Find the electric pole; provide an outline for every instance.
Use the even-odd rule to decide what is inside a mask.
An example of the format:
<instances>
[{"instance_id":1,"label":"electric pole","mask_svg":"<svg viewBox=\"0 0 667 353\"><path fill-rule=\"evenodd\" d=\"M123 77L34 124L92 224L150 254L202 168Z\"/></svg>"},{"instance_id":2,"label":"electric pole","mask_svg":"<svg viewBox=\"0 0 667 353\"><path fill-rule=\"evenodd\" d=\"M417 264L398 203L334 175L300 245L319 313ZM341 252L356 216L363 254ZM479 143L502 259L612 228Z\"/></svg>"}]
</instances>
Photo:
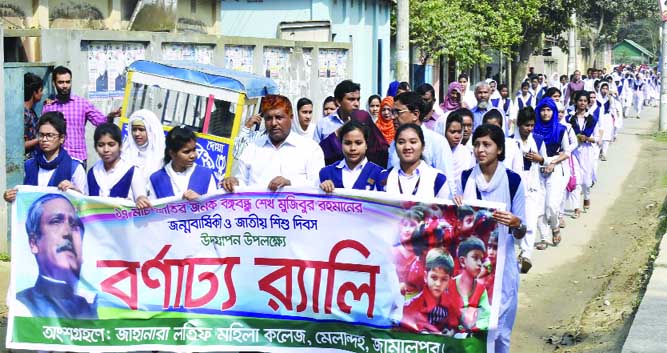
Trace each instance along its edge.
<instances>
[{"instance_id":1,"label":"electric pole","mask_svg":"<svg viewBox=\"0 0 667 353\"><path fill-rule=\"evenodd\" d=\"M409 0L398 0L397 17L397 34L396 43L397 47L396 60L396 79L399 81L409 81Z\"/></svg>"},{"instance_id":2,"label":"electric pole","mask_svg":"<svg viewBox=\"0 0 667 353\"><path fill-rule=\"evenodd\" d=\"M573 74L576 69L577 62L576 57L576 14L574 11L571 15L572 26L569 31L568 38L568 58L567 73L569 79L569 75Z\"/></svg>"},{"instance_id":3,"label":"electric pole","mask_svg":"<svg viewBox=\"0 0 667 353\"><path fill-rule=\"evenodd\" d=\"M661 80L660 97L659 122L659 130L663 131L667 130L667 56L667 21L663 21L662 24L661 47L660 55L661 55L659 62L660 62L660 76Z\"/></svg>"}]
</instances>

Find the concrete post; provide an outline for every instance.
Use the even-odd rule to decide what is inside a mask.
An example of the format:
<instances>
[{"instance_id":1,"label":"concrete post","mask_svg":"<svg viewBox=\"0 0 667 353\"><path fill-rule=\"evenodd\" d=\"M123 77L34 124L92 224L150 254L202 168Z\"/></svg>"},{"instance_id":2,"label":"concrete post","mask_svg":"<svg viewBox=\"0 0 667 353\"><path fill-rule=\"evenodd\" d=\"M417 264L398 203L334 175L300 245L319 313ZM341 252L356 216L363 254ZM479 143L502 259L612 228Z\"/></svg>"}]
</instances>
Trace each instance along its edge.
<instances>
[{"instance_id":1,"label":"concrete post","mask_svg":"<svg viewBox=\"0 0 667 353\"><path fill-rule=\"evenodd\" d=\"M660 65L661 75L660 101L659 120L659 128L661 132L667 130L667 21L662 21L661 56Z\"/></svg>"},{"instance_id":2,"label":"concrete post","mask_svg":"<svg viewBox=\"0 0 667 353\"><path fill-rule=\"evenodd\" d=\"M397 47L396 60L396 79L399 81L409 81L409 23L409 0L398 0L397 23L397 38L396 43Z\"/></svg>"},{"instance_id":3,"label":"concrete post","mask_svg":"<svg viewBox=\"0 0 667 353\"><path fill-rule=\"evenodd\" d=\"M48 0L33 0L33 4L34 14L32 23L32 27L35 27L43 29L49 29L49 4Z\"/></svg>"},{"instance_id":4,"label":"concrete post","mask_svg":"<svg viewBox=\"0 0 667 353\"><path fill-rule=\"evenodd\" d=\"M571 15L572 26L569 31L568 38L568 60L567 71L568 77L575 72L576 68L576 62L577 64L576 55L576 13L573 12Z\"/></svg>"},{"instance_id":5,"label":"concrete post","mask_svg":"<svg viewBox=\"0 0 667 353\"><path fill-rule=\"evenodd\" d=\"M121 30L121 0L109 0L108 5L109 13L107 19L105 20L107 29L112 30Z\"/></svg>"},{"instance_id":6,"label":"concrete post","mask_svg":"<svg viewBox=\"0 0 667 353\"><path fill-rule=\"evenodd\" d=\"M0 187L3 191L7 189L7 176L5 152L6 150L6 141L5 137L6 117L5 110L4 93L0 95ZM0 210L0 234L5 234L0 237L0 252L9 252L9 230L8 223L9 207L2 207ZM0 40L0 54L0 92L4 92L4 30L2 26L0 26Z\"/></svg>"}]
</instances>

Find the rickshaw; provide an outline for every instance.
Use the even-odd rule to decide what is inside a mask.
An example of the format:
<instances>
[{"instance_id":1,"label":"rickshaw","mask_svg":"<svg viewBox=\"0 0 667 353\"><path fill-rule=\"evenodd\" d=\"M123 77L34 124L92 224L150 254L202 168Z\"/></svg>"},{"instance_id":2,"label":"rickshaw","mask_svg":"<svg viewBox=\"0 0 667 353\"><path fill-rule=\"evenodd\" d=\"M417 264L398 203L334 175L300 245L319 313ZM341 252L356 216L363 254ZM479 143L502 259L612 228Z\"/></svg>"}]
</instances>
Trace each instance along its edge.
<instances>
[{"instance_id":1,"label":"rickshaw","mask_svg":"<svg viewBox=\"0 0 667 353\"><path fill-rule=\"evenodd\" d=\"M134 112L141 109L148 109L155 113L162 123L165 133L175 126L185 125L195 130L197 137L197 164L212 169L217 182L230 174L233 161L231 153L242 122L259 110L260 98L268 94L278 94L278 87L273 80L248 73L231 70L209 65L198 64L189 62L163 62L140 60L132 63L128 68L120 123L124 138L128 133L128 118Z\"/></svg>"}]
</instances>

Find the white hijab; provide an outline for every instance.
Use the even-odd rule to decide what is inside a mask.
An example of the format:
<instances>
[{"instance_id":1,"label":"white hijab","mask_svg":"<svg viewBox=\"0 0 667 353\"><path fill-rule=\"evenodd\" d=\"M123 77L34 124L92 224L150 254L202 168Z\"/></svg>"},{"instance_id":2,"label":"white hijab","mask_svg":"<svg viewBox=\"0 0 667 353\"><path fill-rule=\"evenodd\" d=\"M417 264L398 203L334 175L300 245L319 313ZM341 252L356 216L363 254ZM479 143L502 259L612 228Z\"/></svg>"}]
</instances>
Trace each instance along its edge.
<instances>
[{"instance_id":1,"label":"white hijab","mask_svg":"<svg viewBox=\"0 0 667 353\"><path fill-rule=\"evenodd\" d=\"M149 178L154 172L162 168L165 148L165 137L162 125L157 117L152 111L145 109L141 109L131 114L128 125L129 130L128 134L123 142L122 158L138 168L142 171L145 178ZM147 143L142 146L138 146L131 134L132 125L132 121L143 120L147 135Z\"/></svg>"},{"instance_id":2,"label":"white hijab","mask_svg":"<svg viewBox=\"0 0 667 353\"><path fill-rule=\"evenodd\" d=\"M301 126L298 115L298 111L297 111L291 125L291 130L308 139L312 139L314 134L316 125L317 125L312 117L311 120L306 130L304 130Z\"/></svg>"},{"instance_id":3,"label":"white hijab","mask_svg":"<svg viewBox=\"0 0 667 353\"><path fill-rule=\"evenodd\" d=\"M507 210L511 211L510 206L511 202L509 184L506 169L502 162L498 161L494 175L489 182L487 182L480 168L479 164L475 165L464 189L463 196L464 200L477 200L477 195L476 190L478 190L482 193L489 193L484 200L498 202L507 204Z\"/></svg>"}]
</instances>

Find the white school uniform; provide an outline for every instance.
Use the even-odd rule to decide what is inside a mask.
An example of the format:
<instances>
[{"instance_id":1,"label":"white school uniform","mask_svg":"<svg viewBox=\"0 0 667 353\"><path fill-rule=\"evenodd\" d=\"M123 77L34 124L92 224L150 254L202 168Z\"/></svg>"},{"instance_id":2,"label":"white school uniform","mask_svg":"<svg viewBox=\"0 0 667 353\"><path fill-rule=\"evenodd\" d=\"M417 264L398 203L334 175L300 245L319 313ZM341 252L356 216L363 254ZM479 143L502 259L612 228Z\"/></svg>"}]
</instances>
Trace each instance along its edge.
<instances>
[{"instance_id":1,"label":"white school uniform","mask_svg":"<svg viewBox=\"0 0 667 353\"><path fill-rule=\"evenodd\" d=\"M525 210L527 231L525 237L520 241L520 245L522 256L530 259L532 256L533 248L537 231L537 225L538 217L544 214L545 192L541 181L539 168L542 166L536 162L532 162L529 170L524 170L523 165L523 154L531 152L536 152L546 159L547 155L545 146L543 143L539 149L531 133L525 141L516 133L515 141L519 142L522 159L522 168L520 174L524 188L525 196Z\"/></svg>"},{"instance_id":2,"label":"white school uniform","mask_svg":"<svg viewBox=\"0 0 667 353\"><path fill-rule=\"evenodd\" d=\"M586 142L580 143L573 153L576 157L578 170L580 178L577 180L582 189L584 196L584 200L590 200L590 189L597 179L597 173L596 166L600 142L603 134L599 120L594 129L592 136L595 140L595 142ZM585 118L577 118L577 123L580 129L583 130L585 126Z\"/></svg>"},{"instance_id":3,"label":"white school uniform","mask_svg":"<svg viewBox=\"0 0 667 353\"><path fill-rule=\"evenodd\" d=\"M451 199L452 195L447 182L444 182L436 194L435 189L435 184L438 174L445 175L422 160L412 175L408 175L402 171L400 167L393 168L388 175L385 191L394 194L413 195L421 199L428 198L434 198Z\"/></svg>"},{"instance_id":4,"label":"white school uniform","mask_svg":"<svg viewBox=\"0 0 667 353\"><path fill-rule=\"evenodd\" d=\"M561 203L564 196L564 178L566 165L565 161L555 165L552 173L546 175L541 173L542 184L545 191L545 196L544 215L539 217L538 224L538 228L543 241L550 240L551 231L559 227L558 219L560 212ZM560 153L546 158L545 165L558 158L561 152L569 155L570 146L567 131L563 134L560 145Z\"/></svg>"},{"instance_id":5,"label":"white school uniform","mask_svg":"<svg viewBox=\"0 0 667 353\"><path fill-rule=\"evenodd\" d=\"M78 190L87 195L87 179L85 171L82 165L80 163L76 168L74 172L70 181ZM50 180L54 173L56 169L46 170L48 169L39 168L38 173L38 186L48 186Z\"/></svg>"},{"instance_id":6,"label":"white school uniform","mask_svg":"<svg viewBox=\"0 0 667 353\"><path fill-rule=\"evenodd\" d=\"M99 187L99 196L104 197L110 197L110 191L126 174L133 165L121 158L113 168L107 171L104 166L103 161L99 160L92 166L93 175ZM127 199L135 201L139 196L146 196L146 188L147 182L141 170L135 167L131 183L130 189L128 193ZM85 194L89 194L88 189Z\"/></svg>"},{"instance_id":7,"label":"white school uniform","mask_svg":"<svg viewBox=\"0 0 667 353\"><path fill-rule=\"evenodd\" d=\"M188 189L190 179L195 169L196 165L194 165L182 172L178 172L173 169L171 160L164 168L170 180L172 189L175 196L182 196ZM208 194L217 190L217 185L215 179L211 176L207 190L204 194ZM149 184L149 199L158 199L154 187L150 181Z\"/></svg>"},{"instance_id":8,"label":"white school uniform","mask_svg":"<svg viewBox=\"0 0 667 353\"><path fill-rule=\"evenodd\" d=\"M476 163L476 161L473 150L469 146L460 144L453 149L452 148L453 174L454 180L456 185L460 185L462 172L473 167Z\"/></svg>"}]
</instances>

